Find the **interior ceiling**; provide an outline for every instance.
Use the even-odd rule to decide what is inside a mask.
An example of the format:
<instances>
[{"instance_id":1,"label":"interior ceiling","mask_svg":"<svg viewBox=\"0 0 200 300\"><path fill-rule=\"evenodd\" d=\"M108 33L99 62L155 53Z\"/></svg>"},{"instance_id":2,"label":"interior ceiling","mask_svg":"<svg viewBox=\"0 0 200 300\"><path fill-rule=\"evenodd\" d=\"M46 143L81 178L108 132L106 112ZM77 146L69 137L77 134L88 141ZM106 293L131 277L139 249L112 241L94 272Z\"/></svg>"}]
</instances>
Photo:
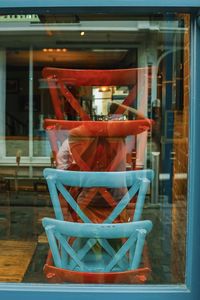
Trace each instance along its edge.
<instances>
[{"instance_id":1,"label":"interior ceiling","mask_svg":"<svg viewBox=\"0 0 200 300\"><path fill-rule=\"evenodd\" d=\"M7 49L7 61L8 65L23 66L28 65L29 59L29 49L31 44L33 51L34 66L54 66L74 68L100 68L104 69L109 68L131 67L137 65L137 44L133 41L137 38L138 42L142 37L137 32L137 35L129 32L120 33L120 32L85 32L84 36L81 36L80 31L53 31L53 32L46 30L47 31L29 32L16 32L15 36L12 32L7 33L7 35L0 35L0 41Z\"/></svg>"},{"instance_id":2,"label":"interior ceiling","mask_svg":"<svg viewBox=\"0 0 200 300\"><path fill-rule=\"evenodd\" d=\"M78 51L68 50L64 48L58 48L54 49L50 48L45 48L42 50L35 50L33 53L33 60L34 66L56 66L72 68L109 68L130 67L136 65L136 51L131 51L131 53L127 51L100 51L80 50ZM29 59L29 51L21 51L7 51L7 59L8 65L14 66L21 66L28 65Z\"/></svg>"},{"instance_id":3,"label":"interior ceiling","mask_svg":"<svg viewBox=\"0 0 200 300\"><path fill-rule=\"evenodd\" d=\"M110 14L96 14L94 15L90 14L74 15L70 14L70 15L63 14L56 15L51 14L47 15L38 15L39 20L43 23L67 23L65 22L72 23L77 23L83 20L117 20L147 20L152 19L163 20L163 15L155 14L157 15L145 16L140 15L138 16L134 15L130 15Z\"/></svg>"},{"instance_id":4,"label":"interior ceiling","mask_svg":"<svg viewBox=\"0 0 200 300\"><path fill-rule=\"evenodd\" d=\"M16 26L11 28L7 30L1 29L0 36L0 42L7 50L7 64L17 66L28 65L29 61L29 50L31 45L33 52L34 66L60 66L72 68L109 68L132 67L137 65L137 50L140 45L144 45L149 46L149 41L153 40L156 46L162 48L163 40L163 34L158 30L159 26L164 26L163 23L156 23L155 18L153 24L150 20L142 21L140 16L139 22L135 21L135 16L133 21L122 21L122 25L118 24L123 18L119 16L111 16L107 22L106 16L86 16L46 15L44 16L39 16L39 23L44 24L42 28L37 27L40 24L30 24L24 27L16 23ZM84 35L81 35L81 25L79 31L79 25L84 24L89 29L84 31ZM62 30L62 23L66 22L71 25ZM57 25L56 29L45 24L51 23ZM132 28L130 22L135 26L135 30L128 30ZM98 18L106 22L98 23ZM118 18L119 21L108 23ZM105 29L101 31L100 23ZM92 21L94 17L94 23L87 20ZM111 27L106 27L109 23ZM123 28L122 32L119 28ZM129 16L130 20L133 17Z\"/></svg>"}]
</instances>

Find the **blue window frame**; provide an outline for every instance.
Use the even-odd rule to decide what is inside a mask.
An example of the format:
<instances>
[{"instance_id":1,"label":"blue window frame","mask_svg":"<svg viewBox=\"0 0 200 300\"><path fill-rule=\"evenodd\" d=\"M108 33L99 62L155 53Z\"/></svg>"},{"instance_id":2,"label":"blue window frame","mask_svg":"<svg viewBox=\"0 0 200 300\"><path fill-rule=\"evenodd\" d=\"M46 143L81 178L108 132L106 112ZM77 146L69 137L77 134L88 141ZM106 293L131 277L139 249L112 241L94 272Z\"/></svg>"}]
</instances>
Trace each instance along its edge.
<instances>
[{"instance_id":1,"label":"blue window frame","mask_svg":"<svg viewBox=\"0 0 200 300\"><path fill-rule=\"evenodd\" d=\"M190 93L190 139L189 143L190 147L189 158L189 168L188 215L187 249L186 272L186 284L165 286L158 285L154 286L113 286L61 285L63 286L28 284L0 284L0 293L1 299L49 299L91 299L120 299L125 296L127 300L132 298L139 299L168 299L168 297L177 300L188 300L199 299L200 294L199 277L200 264L199 260L200 246L200 217L199 219L200 203L199 199L200 189L199 179L200 169L199 151L200 145L200 107L199 103L200 95L200 87L199 83L200 73L200 25L198 21L198 12L200 8L199 0L167 0L162 3L156 0L127 0L125 1L113 0L108 1L104 0L99 4L99 1L86 0L68 1L60 0L38 1L40 0L30 1L11 0L9 1L1 1L0 6L0 13L32 13L42 11L47 13L65 11L104 12L119 12L150 13L153 11L182 11L191 13L191 80L190 84L191 88Z\"/></svg>"}]
</instances>

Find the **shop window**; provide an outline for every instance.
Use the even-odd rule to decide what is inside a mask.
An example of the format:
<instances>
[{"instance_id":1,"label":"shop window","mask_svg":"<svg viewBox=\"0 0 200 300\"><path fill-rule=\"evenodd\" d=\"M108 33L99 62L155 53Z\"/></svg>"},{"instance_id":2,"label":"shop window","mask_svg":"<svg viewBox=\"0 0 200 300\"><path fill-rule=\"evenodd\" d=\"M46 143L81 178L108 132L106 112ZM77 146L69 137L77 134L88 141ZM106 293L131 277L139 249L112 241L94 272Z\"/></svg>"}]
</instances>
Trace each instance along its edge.
<instances>
[{"instance_id":1,"label":"shop window","mask_svg":"<svg viewBox=\"0 0 200 300\"><path fill-rule=\"evenodd\" d=\"M0 169L0 204L1 208L0 223L0 282L30 282L44 283L53 282L131 284L181 284L185 282L188 159L188 125L190 54L189 15L172 14L147 17L94 15L71 16L67 15L32 15L0 16L0 41L3 46L0 51L1 68L0 73L1 136ZM83 223L92 223L89 230ZM12 260L14 250L18 258ZM53 179L56 175L56 187ZM74 200L69 195L70 191Z\"/></svg>"}]
</instances>

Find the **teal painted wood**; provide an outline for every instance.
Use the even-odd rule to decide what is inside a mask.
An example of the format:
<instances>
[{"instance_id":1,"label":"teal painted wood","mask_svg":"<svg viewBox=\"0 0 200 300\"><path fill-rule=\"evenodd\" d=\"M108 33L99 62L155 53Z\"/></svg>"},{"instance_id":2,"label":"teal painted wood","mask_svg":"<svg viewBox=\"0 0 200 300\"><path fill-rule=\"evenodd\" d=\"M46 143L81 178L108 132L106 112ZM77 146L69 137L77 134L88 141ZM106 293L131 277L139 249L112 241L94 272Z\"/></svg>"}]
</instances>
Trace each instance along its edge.
<instances>
[{"instance_id":1,"label":"teal painted wood","mask_svg":"<svg viewBox=\"0 0 200 300\"><path fill-rule=\"evenodd\" d=\"M138 193L133 221L137 221L140 220L144 204L146 193L150 183L154 176L154 171L149 169L145 170L137 170L126 172L89 172L67 171L55 169L46 168L44 171L44 177L46 178L56 218L59 220L64 220L60 204L58 192L59 191L70 206L76 212L83 222L88 223L92 222L90 220L84 213L68 191L65 186L79 187L86 188L100 187L113 188L129 188L125 194L122 198L118 203L111 213L104 221L104 223L112 223L120 214L126 207L134 196Z\"/></svg>"},{"instance_id":2,"label":"teal painted wood","mask_svg":"<svg viewBox=\"0 0 200 300\"><path fill-rule=\"evenodd\" d=\"M44 7L78 7L82 6L101 7L103 6L108 7L117 6L122 7L120 6L137 7L163 7L161 8L170 7L200 7L199 0L190 0L192 1L186 0L179 1L167 0L158 2L157 0L123 0L123 2L120 0L112 0L108 1L106 0L102 0L100 4L98 0L75 0L71 1L67 0L37 0L33 1L29 0L4 0L0 2L0 7L4 8L35 7L39 8Z\"/></svg>"},{"instance_id":3,"label":"teal painted wood","mask_svg":"<svg viewBox=\"0 0 200 300\"><path fill-rule=\"evenodd\" d=\"M53 257L54 261L56 267L63 268L70 270L97 272L110 272L130 270L134 270L138 268L140 264L146 234L150 232L152 227L152 222L148 220L143 221L115 224L95 224L67 222L49 218L43 218L42 223L46 232ZM101 261L97 260L94 252L89 264L87 264L87 256L92 254L88 251L100 240L107 240L107 244L102 242L102 254L105 257ZM75 251L74 248L74 244L70 245L67 241L68 237L84 238L84 243L81 243L81 248ZM127 238L127 240L116 252L109 242L110 239L119 239L122 238ZM87 240L88 239L94 239L94 243L90 244L90 247L82 251ZM62 257L58 247L57 240L65 252L65 256ZM125 256L132 246L134 250L133 255ZM68 257L68 264L65 266L66 257ZM110 255L110 247L112 250L112 255ZM123 265L118 263L124 261Z\"/></svg>"},{"instance_id":4,"label":"teal painted wood","mask_svg":"<svg viewBox=\"0 0 200 300\"><path fill-rule=\"evenodd\" d=\"M191 93L190 126L189 157L190 161L189 168L189 189L188 194L189 198L188 215L187 264L186 282L187 286L183 285L149 286L109 286L65 285L59 285L15 284L0 284L0 295L1 299L12 300L24 300L28 298L30 300L41 299L56 300L54 299L64 300L69 299L78 300L94 300L109 299L121 300L122 297L128 300L134 299L141 300L168 300L170 296L170 300L196 300L200 299L199 281L200 259L199 261L200 245L200 217L199 219L200 203L199 199L200 191L200 185L199 181L200 167L199 153L200 145L200 102L197 100L200 99L200 86L199 82L200 74L200 30L194 20L191 32L192 39L191 44ZM174 0L174 2L165 0L162 4L167 8L175 7L178 9L184 9L184 5L189 8L196 6L200 8L200 1L182 1ZM30 5L30 1L5 1L0 2L0 8L10 7L9 11L22 12L21 7ZM143 12L150 2L155 7L154 12L160 12L160 5L157 0L149 1L140 1L140 3L144 5ZM40 5L35 0L32 4L39 7L45 1L40 1ZM137 2L133 1L132 7L139 2L139 0ZM109 1L110 6L117 2ZM66 0L64 4L68 5L70 3ZM85 7L90 1L85 1ZM80 4L80 2L76 2L77 8ZM135 11L129 10L129 14ZM105 1L100 3L105 5ZM19 10L15 10L18 6Z\"/></svg>"},{"instance_id":5,"label":"teal painted wood","mask_svg":"<svg viewBox=\"0 0 200 300\"><path fill-rule=\"evenodd\" d=\"M61 170L49 168L45 168L43 173L45 178L49 181L56 184L58 181L62 184L71 186L88 188L89 187L107 187L114 188L125 187L129 187L134 184L136 180L143 180L143 179L147 180L152 181L154 175L154 171L150 169L141 170L133 171L125 172L127 171L111 172L102 172L68 171Z\"/></svg>"},{"instance_id":6,"label":"teal painted wood","mask_svg":"<svg viewBox=\"0 0 200 300\"><path fill-rule=\"evenodd\" d=\"M183 1L178 0L172 1L174 0L157 1L159 0L111 0L103 0L100 2L96 0L75 0L71 1L67 0L37 0L33 1L29 0L4 0L0 2L0 13L5 14L37 14L39 10L41 14L44 13L60 14L67 13L79 14L98 13L112 13L110 14L117 13L121 14L124 13L129 14L136 13L134 14L141 13L143 14L148 13L156 13L156 6L159 11L166 12L176 11L183 12L190 12L192 13L197 12L200 7L199 0L181 0ZM135 8L134 11L130 10L131 8Z\"/></svg>"},{"instance_id":7,"label":"teal painted wood","mask_svg":"<svg viewBox=\"0 0 200 300\"><path fill-rule=\"evenodd\" d=\"M129 188L108 217L102 223L112 223L120 214L124 210L131 200L136 194L138 192L134 216L132 221L136 221L140 220L148 187L154 176L154 171L149 169L145 170L138 170L126 172L93 172L65 171L56 169L46 168L44 171L44 176L47 181L52 202L56 218L59 220L64 220L64 218L60 204L58 192L59 191L63 197L84 223L91 223L91 221L84 213L66 188L66 186L72 186L84 188L98 187L117 188ZM59 267L64 264L58 254L58 250L55 247L55 238L52 234L52 231L48 230L47 232L50 246L54 255L54 260ZM85 244L79 251L79 257L83 258L88 251L96 244L96 239L92 236ZM99 239L99 244L113 257L115 257L115 252L106 239ZM140 254L141 246L133 256L139 258L133 261L132 265L135 266L139 263L140 257L138 253ZM77 265L73 261L70 265L71 269ZM81 225L76 224L77 228ZM120 268L121 266L121 262L119 262Z\"/></svg>"},{"instance_id":8,"label":"teal painted wood","mask_svg":"<svg viewBox=\"0 0 200 300\"><path fill-rule=\"evenodd\" d=\"M199 153L200 141L200 101L199 103L200 95L200 86L199 82L200 74L200 27L198 24L198 20L197 18L192 22L191 31L191 78L190 83L191 87L190 102L190 112L189 143L190 147L189 148L189 181L188 188L189 186L188 195L188 224L187 247L186 281L187 285L193 293L193 299L199 299L200 297L199 273L200 267L200 261L198 258L200 251L200 220L199 216L197 212L200 208L200 202L198 199L200 192L200 157Z\"/></svg>"}]
</instances>

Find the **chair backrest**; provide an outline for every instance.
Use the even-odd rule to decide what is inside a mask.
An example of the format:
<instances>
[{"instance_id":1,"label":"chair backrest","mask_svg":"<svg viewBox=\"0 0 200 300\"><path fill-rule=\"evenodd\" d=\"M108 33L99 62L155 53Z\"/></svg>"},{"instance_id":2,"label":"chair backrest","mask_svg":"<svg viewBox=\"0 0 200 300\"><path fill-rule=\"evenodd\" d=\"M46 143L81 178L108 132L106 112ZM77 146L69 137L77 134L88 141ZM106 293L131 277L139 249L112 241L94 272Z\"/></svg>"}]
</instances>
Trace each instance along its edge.
<instances>
[{"instance_id":1,"label":"chair backrest","mask_svg":"<svg viewBox=\"0 0 200 300\"><path fill-rule=\"evenodd\" d=\"M105 149L103 155L101 154L99 158L104 165L101 171L114 171L118 170L114 163L110 169L107 161L113 162L113 160L120 161L119 156L123 159L123 153L126 149L125 140L127 136L131 137L132 144L129 152L135 150L136 146L136 136L141 133L150 130L152 125L152 120L145 118L147 119L119 121L69 121L65 120L45 119L44 126L48 135L55 161L57 161L57 155L61 145L65 139L69 139L72 153L77 164L82 171L99 171L98 166L90 162L91 158L95 159L98 154L99 145L103 145ZM83 161L81 157L82 152L85 156ZM126 152L125 155L124 163L126 163ZM120 147L120 152L118 151Z\"/></svg>"},{"instance_id":2,"label":"chair backrest","mask_svg":"<svg viewBox=\"0 0 200 300\"><path fill-rule=\"evenodd\" d=\"M143 250L146 234L150 232L152 228L152 222L148 220L144 221L116 224L87 224L61 221L48 218L44 218L42 222L47 235L54 261L55 267L72 270L87 272L120 272L128 270L134 270L139 267ZM116 248L116 243L112 243L112 240L117 240L120 239L120 243ZM79 240L79 244L78 248L76 241ZM80 242L83 245L80 247Z\"/></svg>"},{"instance_id":3,"label":"chair backrest","mask_svg":"<svg viewBox=\"0 0 200 300\"><path fill-rule=\"evenodd\" d=\"M84 110L81 106L77 98L73 94L68 87L93 86L126 86L131 87L129 94L123 102L123 105L129 106L135 101L137 93L137 72L142 69L134 68L126 69L104 70L85 70L71 69L51 68L47 67L42 70L43 77L47 80L55 113L56 119L65 119L65 113L63 110L63 99L75 110L79 117L83 120L90 120L90 117ZM116 109L115 113L122 114L126 109L126 107L121 106Z\"/></svg>"},{"instance_id":4,"label":"chair backrest","mask_svg":"<svg viewBox=\"0 0 200 300\"><path fill-rule=\"evenodd\" d=\"M136 221L140 220L148 187L153 178L154 174L153 170L148 169L146 170L142 170L115 172L100 172L66 171L48 168L44 170L44 177L46 178L56 217L59 220L64 220L64 218L59 198L59 192L65 200L84 223L93 223L82 210L76 198L76 201L71 195L68 187L79 187L88 191L89 188L122 189L126 191L120 200L116 201L113 209L109 215L101 222L106 223L113 223L116 219L125 209L134 197L137 197L133 218L131 221Z\"/></svg>"}]
</instances>

